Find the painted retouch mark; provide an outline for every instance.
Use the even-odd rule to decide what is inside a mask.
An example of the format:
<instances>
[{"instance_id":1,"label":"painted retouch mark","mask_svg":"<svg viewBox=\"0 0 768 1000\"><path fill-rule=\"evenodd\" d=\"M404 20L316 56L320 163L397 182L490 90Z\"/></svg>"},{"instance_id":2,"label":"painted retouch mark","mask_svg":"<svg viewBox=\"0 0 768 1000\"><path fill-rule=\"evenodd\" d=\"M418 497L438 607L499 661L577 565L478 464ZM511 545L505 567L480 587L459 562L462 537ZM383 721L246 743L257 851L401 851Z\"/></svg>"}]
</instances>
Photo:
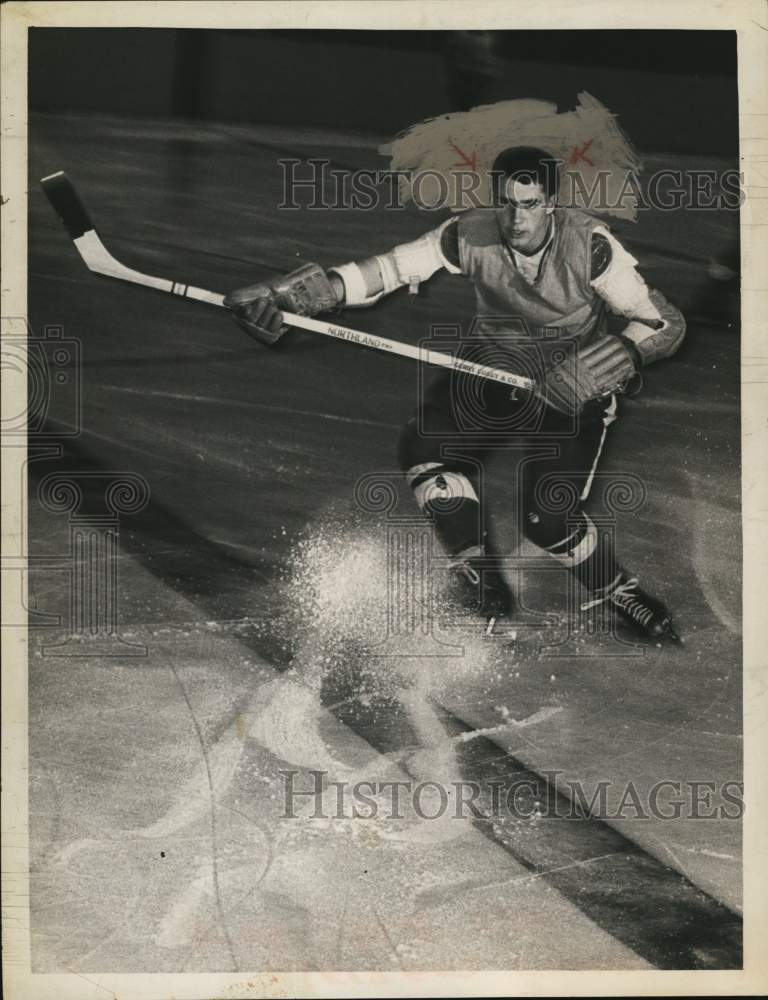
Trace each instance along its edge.
<instances>
[{"instance_id":1,"label":"painted retouch mark","mask_svg":"<svg viewBox=\"0 0 768 1000\"><path fill-rule=\"evenodd\" d=\"M379 148L380 153L389 158L391 170L408 172L411 177L400 177L401 196L407 201L427 177L441 177L446 206L457 212L475 206L468 200L460 177L470 171L477 175L478 186L472 189L472 198L482 205L491 205L490 174L497 155L510 146L534 146L545 150L561 164L561 194L568 191L574 207L636 221L638 201L630 188L642 167L640 158L608 109L590 94L581 92L575 110L560 112L554 103L530 99L514 99L476 107L469 111L438 116L413 125ZM600 204L586 203L584 193L594 189L600 179Z\"/></svg>"}]
</instances>

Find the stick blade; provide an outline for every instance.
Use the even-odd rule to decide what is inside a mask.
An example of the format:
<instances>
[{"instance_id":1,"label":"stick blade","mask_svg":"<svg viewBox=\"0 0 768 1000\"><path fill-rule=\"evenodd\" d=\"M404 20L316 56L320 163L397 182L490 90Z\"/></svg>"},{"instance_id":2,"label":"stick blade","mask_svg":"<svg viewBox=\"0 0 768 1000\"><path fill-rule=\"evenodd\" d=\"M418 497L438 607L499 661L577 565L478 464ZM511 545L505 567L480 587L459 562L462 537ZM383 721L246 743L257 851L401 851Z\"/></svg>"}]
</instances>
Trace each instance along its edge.
<instances>
[{"instance_id":1,"label":"stick blade","mask_svg":"<svg viewBox=\"0 0 768 1000\"><path fill-rule=\"evenodd\" d=\"M42 178L40 182L51 205L60 218L72 240L76 240L85 233L95 228L86 208L72 183L63 171L60 171Z\"/></svg>"}]
</instances>

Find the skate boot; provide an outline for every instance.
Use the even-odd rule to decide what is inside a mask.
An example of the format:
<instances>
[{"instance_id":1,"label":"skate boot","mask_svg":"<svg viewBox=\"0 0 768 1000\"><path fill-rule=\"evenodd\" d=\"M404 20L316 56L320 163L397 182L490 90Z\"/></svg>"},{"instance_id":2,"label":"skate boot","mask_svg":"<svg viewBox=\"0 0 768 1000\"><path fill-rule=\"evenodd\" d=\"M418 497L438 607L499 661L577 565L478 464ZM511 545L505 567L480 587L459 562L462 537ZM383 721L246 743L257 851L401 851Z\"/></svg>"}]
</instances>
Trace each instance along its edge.
<instances>
[{"instance_id":1,"label":"skate boot","mask_svg":"<svg viewBox=\"0 0 768 1000\"><path fill-rule=\"evenodd\" d=\"M486 623L486 634L491 635L501 631L502 623L508 625L514 608L514 599L510 590L499 570L494 567L486 556L479 552L475 554L465 554L451 565L451 570L459 585L461 603L472 613L482 617Z\"/></svg>"},{"instance_id":2,"label":"skate boot","mask_svg":"<svg viewBox=\"0 0 768 1000\"><path fill-rule=\"evenodd\" d=\"M682 641L673 625L670 613L664 604L639 587L637 578L629 576L626 572L622 572L619 580L606 595L582 605L583 611L605 602L614 608L622 619L632 626L634 630L644 637L654 640L669 639L678 643Z\"/></svg>"}]
</instances>

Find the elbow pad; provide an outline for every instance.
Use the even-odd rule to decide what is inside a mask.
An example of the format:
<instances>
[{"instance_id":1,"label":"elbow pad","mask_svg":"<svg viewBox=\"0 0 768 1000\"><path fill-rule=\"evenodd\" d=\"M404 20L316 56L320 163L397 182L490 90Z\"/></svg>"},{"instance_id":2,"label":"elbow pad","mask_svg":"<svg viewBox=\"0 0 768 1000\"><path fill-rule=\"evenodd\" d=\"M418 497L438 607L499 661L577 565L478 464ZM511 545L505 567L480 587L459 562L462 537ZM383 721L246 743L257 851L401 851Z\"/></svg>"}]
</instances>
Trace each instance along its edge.
<instances>
[{"instance_id":1,"label":"elbow pad","mask_svg":"<svg viewBox=\"0 0 768 1000\"><path fill-rule=\"evenodd\" d=\"M630 317L642 317L649 320L660 320L661 316L649 300L649 290L643 278L636 270L637 261L608 230L600 228L595 231L601 234L610 245L611 255L610 264L603 273L589 283L614 313Z\"/></svg>"},{"instance_id":2,"label":"elbow pad","mask_svg":"<svg viewBox=\"0 0 768 1000\"><path fill-rule=\"evenodd\" d=\"M682 314L658 291L649 289L645 281L636 269L637 261L607 230L601 228L595 231L600 232L611 245L611 263L603 273L591 281L591 285L613 312L626 317L630 321L621 336L634 347L641 363L645 365L670 356L677 350L685 335L686 325Z\"/></svg>"},{"instance_id":3,"label":"elbow pad","mask_svg":"<svg viewBox=\"0 0 768 1000\"><path fill-rule=\"evenodd\" d=\"M633 319L623 331L622 336L631 342L635 348L643 365L669 357L679 348L685 335L686 329L685 319L678 309L666 300L664 296L656 290L650 290L649 299L660 316L660 323L654 327L640 319Z\"/></svg>"},{"instance_id":4,"label":"elbow pad","mask_svg":"<svg viewBox=\"0 0 768 1000\"><path fill-rule=\"evenodd\" d=\"M408 285L411 294L416 294L420 284L442 268L457 274L461 270L445 258L441 248L442 231L455 220L449 219L439 227L416 240L396 247L389 253L370 258L360 263L353 262L330 269L341 277L345 291L345 304L351 306L364 306L371 305L400 287Z\"/></svg>"}]
</instances>

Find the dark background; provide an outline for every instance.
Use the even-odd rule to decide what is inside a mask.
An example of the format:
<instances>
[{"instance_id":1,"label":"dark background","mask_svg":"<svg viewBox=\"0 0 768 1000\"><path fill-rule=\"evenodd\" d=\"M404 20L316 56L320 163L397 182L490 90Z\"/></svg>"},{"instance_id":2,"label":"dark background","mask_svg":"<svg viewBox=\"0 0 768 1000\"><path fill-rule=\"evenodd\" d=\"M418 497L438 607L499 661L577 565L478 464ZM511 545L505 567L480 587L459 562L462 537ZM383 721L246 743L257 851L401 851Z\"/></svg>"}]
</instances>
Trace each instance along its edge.
<instances>
[{"instance_id":1,"label":"dark background","mask_svg":"<svg viewBox=\"0 0 768 1000\"><path fill-rule=\"evenodd\" d=\"M130 29L34 29L29 30L29 100L32 111L94 111L116 114L361 129L392 134L426 117L503 99L531 97L553 100L562 111L575 107L578 91L587 90L611 109L640 150L736 156L738 152L736 37L735 31L519 31L489 32Z\"/></svg>"}]
</instances>

